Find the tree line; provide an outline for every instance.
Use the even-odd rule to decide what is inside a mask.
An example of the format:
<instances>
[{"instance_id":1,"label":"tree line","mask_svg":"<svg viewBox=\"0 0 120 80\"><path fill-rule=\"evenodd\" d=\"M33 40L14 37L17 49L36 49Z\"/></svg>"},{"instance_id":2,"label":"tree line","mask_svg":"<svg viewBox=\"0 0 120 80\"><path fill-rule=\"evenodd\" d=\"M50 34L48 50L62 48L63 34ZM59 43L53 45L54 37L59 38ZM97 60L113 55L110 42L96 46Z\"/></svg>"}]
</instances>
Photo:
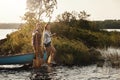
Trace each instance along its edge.
<instances>
[{"instance_id":1,"label":"tree line","mask_svg":"<svg viewBox=\"0 0 120 80\"><path fill-rule=\"evenodd\" d=\"M96 27L97 25L99 29L120 29L120 20L106 20L102 21L94 21L96 25Z\"/></svg>"}]
</instances>

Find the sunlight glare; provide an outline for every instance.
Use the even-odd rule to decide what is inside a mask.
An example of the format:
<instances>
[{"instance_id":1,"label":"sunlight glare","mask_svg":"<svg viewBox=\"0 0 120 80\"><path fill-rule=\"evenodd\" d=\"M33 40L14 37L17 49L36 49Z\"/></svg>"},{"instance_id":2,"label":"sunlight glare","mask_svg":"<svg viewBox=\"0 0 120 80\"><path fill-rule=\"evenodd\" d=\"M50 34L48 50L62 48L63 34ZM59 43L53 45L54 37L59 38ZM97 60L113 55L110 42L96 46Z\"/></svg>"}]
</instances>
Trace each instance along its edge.
<instances>
[{"instance_id":1,"label":"sunlight glare","mask_svg":"<svg viewBox=\"0 0 120 80\"><path fill-rule=\"evenodd\" d=\"M26 6L26 0L1 0L0 3L0 22L9 22L7 23L12 22L21 22L21 20L20 16L23 16L25 12Z\"/></svg>"}]
</instances>

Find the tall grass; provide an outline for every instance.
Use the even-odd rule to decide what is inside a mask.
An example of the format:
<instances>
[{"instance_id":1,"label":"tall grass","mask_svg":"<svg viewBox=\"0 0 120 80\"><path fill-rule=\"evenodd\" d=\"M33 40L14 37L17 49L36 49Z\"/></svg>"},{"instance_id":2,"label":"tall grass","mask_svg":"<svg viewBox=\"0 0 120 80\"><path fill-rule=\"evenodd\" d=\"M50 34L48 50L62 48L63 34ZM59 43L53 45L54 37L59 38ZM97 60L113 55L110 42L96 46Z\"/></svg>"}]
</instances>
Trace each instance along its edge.
<instances>
[{"instance_id":1,"label":"tall grass","mask_svg":"<svg viewBox=\"0 0 120 80\"><path fill-rule=\"evenodd\" d=\"M110 48L99 50L100 51L102 56L105 60L106 61L112 62L111 63L114 68L115 66L120 67L120 49L118 48L108 47Z\"/></svg>"},{"instance_id":2,"label":"tall grass","mask_svg":"<svg viewBox=\"0 0 120 80\"><path fill-rule=\"evenodd\" d=\"M82 42L74 40L70 40L66 38L56 37L58 38L54 38L53 40L53 44L54 44L57 51L56 58L57 62L60 63L68 64L68 65L76 63L78 64L85 63L86 63L90 61L86 59L89 59L89 56L87 52L88 50L87 46L85 46Z\"/></svg>"}]
</instances>

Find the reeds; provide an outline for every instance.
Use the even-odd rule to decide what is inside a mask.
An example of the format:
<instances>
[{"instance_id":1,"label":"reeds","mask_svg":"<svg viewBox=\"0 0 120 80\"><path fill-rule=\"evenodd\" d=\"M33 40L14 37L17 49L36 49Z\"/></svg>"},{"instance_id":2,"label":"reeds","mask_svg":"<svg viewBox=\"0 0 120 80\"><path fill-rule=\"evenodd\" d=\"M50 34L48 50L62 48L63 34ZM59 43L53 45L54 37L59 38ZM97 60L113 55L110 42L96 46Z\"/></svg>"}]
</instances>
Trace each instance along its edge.
<instances>
[{"instance_id":1,"label":"reeds","mask_svg":"<svg viewBox=\"0 0 120 80\"><path fill-rule=\"evenodd\" d=\"M103 58L104 58L105 62L110 62L113 68L114 67L120 67L120 49L118 48L114 48L110 47L110 48L99 50L100 51Z\"/></svg>"}]
</instances>

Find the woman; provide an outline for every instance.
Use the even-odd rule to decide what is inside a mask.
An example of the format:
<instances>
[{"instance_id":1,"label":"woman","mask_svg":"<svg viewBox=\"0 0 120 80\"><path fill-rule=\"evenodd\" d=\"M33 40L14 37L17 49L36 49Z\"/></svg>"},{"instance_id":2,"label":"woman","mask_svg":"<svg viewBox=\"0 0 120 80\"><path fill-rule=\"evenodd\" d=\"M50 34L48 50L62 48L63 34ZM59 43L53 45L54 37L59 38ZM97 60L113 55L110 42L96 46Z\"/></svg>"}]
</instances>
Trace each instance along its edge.
<instances>
[{"instance_id":1,"label":"woman","mask_svg":"<svg viewBox=\"0 0 120 80\"><path fill-rule=\"evenodd\" d=\"M52 44L51 41L52 40L51 37L57 34L53 33L55 34L51 34L50 27L50 25L46 25L45 27L44 36L44 45L46 49L47 53L48 56L47 61L48 64L52 63L55 64L55 63L54 59L56 50Z\"/></svg>"},{"instance_id":2,"label":"woman","mask_svg":"<svg viewBox=\"0 0 120 80\"><path fill-rule=\"evenodd\" d=\"M35 55L35 58L33 63L35 64L32 66L39 67L40 67L41 63L42 65L43 57L43 53L41 43L42 43L41 38L42 40L42 35L43 31L42 28L38 22L36 25L36 29L35 30L32 34L32 43ZM40 60L39 58L40 56Z\"/></svg>"}]
</instances>

